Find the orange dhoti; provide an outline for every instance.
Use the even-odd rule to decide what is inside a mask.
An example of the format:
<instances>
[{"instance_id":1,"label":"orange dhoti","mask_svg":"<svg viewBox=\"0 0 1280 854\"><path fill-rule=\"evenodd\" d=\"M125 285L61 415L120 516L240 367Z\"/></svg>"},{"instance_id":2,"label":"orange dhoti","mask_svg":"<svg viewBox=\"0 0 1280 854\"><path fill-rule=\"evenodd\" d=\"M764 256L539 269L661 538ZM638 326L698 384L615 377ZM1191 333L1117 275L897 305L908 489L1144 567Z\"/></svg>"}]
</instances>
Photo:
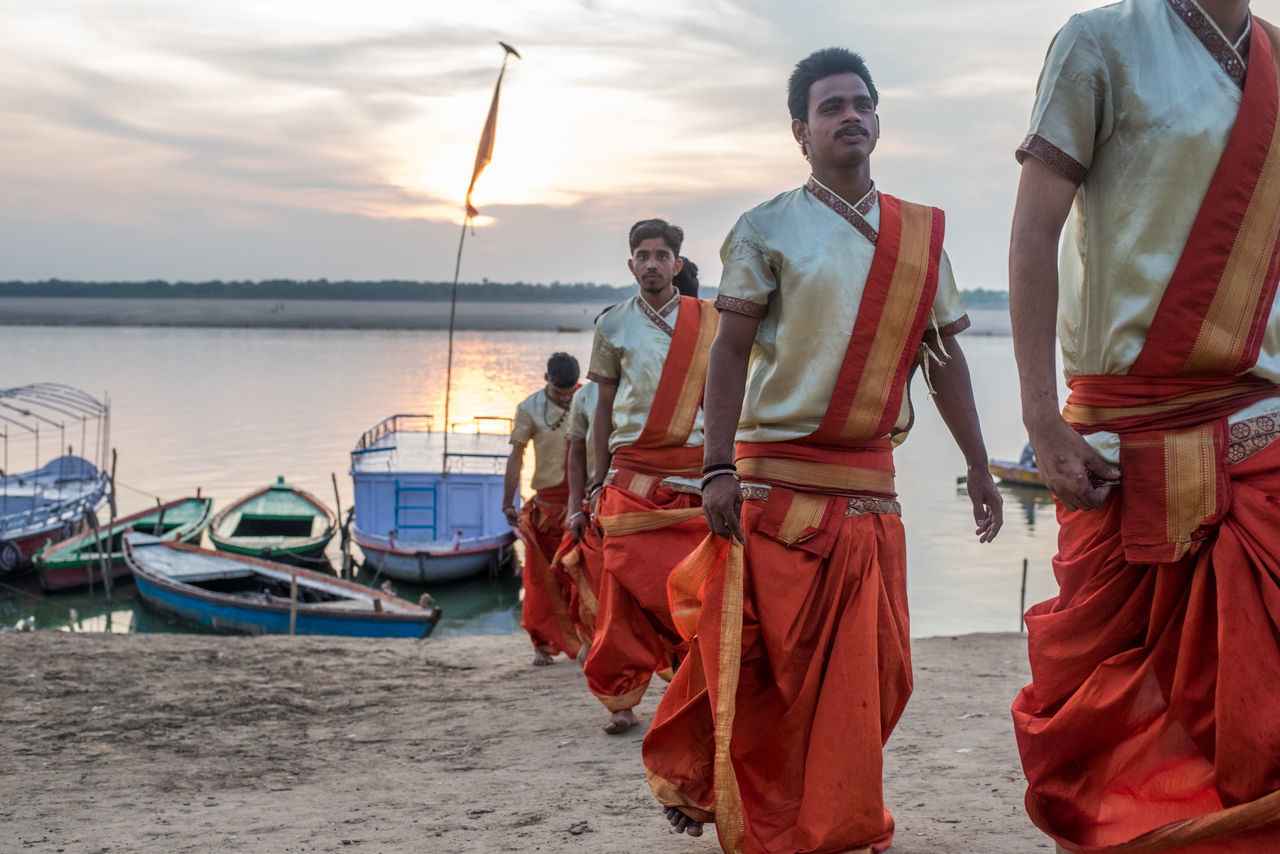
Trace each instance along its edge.
<instances>
[{"instance_id":1,"label":"orange dhoti","mask_svg":"<svg viewBox=\"0 0 1280 854\"><path fill-rule=\"evenodd\" d=\"M581 541L575 541L570 532L566 532L552 562L553 571L570 580L569 613L576 634L581 644L589 646L595 633L603 569L603 536L594 524L587 524Z\"/></svg>"},{"instance_id":2,"label":"orange dhoti","mask_svg":"<svg viewBox=\"0 0 1280 854\"><path fill-rule=\"evenodd\" d=\"M1098 511L1060 511L1060 552L1054 562L1060 595L1031 609L1027 616L1033 683L1021 692L1012 710L1028 783L1027 808L1036 824L1070 852L1150 852L1170 850L1188 854L1280 851L1280 558L1280 442L1230 465L1230 504L1214 536L1189 555L1170 563L1142 564L1126 561L1122 533L1123 486ZM1280 425L1265 417L1231 433L1255 432L1232 450L1262 446Z\"/></svg>"},{"instance_id":3,"label":"orange dhoti","mask_svg":"<svg viewBox=\"0 0 1280 854\"><path fill-rule=\"evenodd\" d=\"M519 530L525 546L525 559L522 574L524 594L522 608L521 627L527 631L535 648L552 656L563 651L571 657L577 654L580 643L571 618L569 604L571 583L567 577L552 568L552 558L564 537L566 514L567 488L562 486L537 491L533 499L525 503L521 509Z\"/></svg>"},{"instance_id":4,"label":"orange dhoti","mask_svg":"<svg viewBox=\"0 0 1280 854\"><path fill-rule=\"evenodd\" d=\"M802 495L775 486L768 500L745 501L742 517L745 547L711 536L671 576L672 607L681 632L693 634L689 655L664 694L642 751L651 787L662 805L678 807L695 820L715 821L724 851L771 854L883 851L892 840L894 822L882 803L881 750L905 707L912 688L905 575L905 541L900 518L890 513L849 514L850 498ZM787 510L807 500L818 510L809 519L821 525L788 530Z\"/></svg>"},{"instance_id":5,"label":"orange dhoti","mask_svg":"<svg viewBox=\"0 0 1280 854\"><path fill-rule=\"evenodd\" d=\"M641 700L654 673L669 675L688 648L672 621L667 594L667 579L673 567L708 534L698 495L680 492L660 483L663 476L656 467L641 471L620 466L600 497L597 516L604 533L603 566L596 631L584 668L589 689L611 712L632 708ZM655 461L675 459L684 466L666 465L667 471L682 473L691 467L696 475L702 448L679 448L645 453ZM641 453L629 448L618 451L615 461L625 461Z\"/></svg>"}]
</instances>

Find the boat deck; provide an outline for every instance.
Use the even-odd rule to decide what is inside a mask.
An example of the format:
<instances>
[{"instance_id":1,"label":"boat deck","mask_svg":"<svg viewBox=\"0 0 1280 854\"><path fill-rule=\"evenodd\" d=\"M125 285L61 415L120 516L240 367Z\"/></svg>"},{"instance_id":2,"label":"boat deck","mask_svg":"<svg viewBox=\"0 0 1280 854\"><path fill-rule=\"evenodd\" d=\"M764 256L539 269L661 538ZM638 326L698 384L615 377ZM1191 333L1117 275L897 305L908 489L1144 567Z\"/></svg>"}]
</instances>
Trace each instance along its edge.
<instances>
[{"instance_id":1,"label":"boat deck","mask_svg":"<svg viewBox=\"0 0 1280 854\"><path fill-rule=\"evenodd\" d=\"M441 431L401 431L385 433L366 448L354 450L351 455L353 473L440 473L445 460L444 470L450 473L489 475L503 473L511 448L508 434L454 431L448 434L448 458L445 457L445 433Z\"/></svg>"}]
</instances>

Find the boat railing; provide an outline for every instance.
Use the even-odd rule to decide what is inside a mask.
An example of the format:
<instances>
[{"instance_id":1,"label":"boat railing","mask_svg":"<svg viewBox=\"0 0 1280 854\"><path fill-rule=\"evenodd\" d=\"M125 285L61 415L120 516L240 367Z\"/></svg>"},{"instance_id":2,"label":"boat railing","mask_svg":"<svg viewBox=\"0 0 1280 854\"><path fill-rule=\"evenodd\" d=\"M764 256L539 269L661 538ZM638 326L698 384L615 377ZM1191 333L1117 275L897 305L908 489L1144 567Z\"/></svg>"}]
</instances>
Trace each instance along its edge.
<instances>
[{"instance_id":1,"label":"boat railing","mask_svg":"<svg viewBox=\"0 0 1280 854\"><path fill-rule=\"evenodd\" d=\"M498 422L504 426L503 433L510 433L514 425L514 419L504 416L481 416L473 416L470 420L462 421L452 422L449 429L453 432L462 432L457 429L460 426L474 426L474 433L481 433L481 425L488 422Z\"/></svg>"},{"instance_id":2,"label":"boat railing","mask_svg":"<svg viewBox=\"0 0 1280 854\"><path fill-rule=\"evenodd\" d=\"M352 452L353 455L386 450L392 450L394 446L374 447L376 443L388 435L398 432L432 432L434 415L428 414L396 414L387 417L363 434Z\"/></svg>"},{"instance_id":3,"label":"boat railing","mask_svg":"<svg viewBox=\"0 0 1280 854\"><path fill-rule=\"evenodd\" d=\"M444 455L444 466L445 472L476 474L491 473L495 474L504 472L509 455L503 454L470 453L462 452L450 452ZM483 470L485 460L489 460L491 464L489 473ZM467 465L470 460L482 461L477 464Z\"/></svg>"}]
</instances>

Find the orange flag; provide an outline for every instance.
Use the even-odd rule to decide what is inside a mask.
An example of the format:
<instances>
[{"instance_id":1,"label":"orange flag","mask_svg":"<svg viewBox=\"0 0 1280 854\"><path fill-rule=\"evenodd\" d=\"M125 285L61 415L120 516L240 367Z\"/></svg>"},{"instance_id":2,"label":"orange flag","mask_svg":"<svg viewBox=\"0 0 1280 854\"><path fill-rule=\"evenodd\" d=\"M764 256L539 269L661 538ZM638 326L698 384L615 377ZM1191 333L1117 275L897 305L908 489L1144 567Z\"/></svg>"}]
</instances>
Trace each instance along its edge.
<instances>
[{"instance_id":1,"label":"orange flag","mask_svg":"<svg viewBox=\"0 0 1280 854\"><path fill-rule=\"evenodd\" d=\"M505 50L502 68L496 83L491 103L479 143L474 167L465 200L466 217L469 221L480 214L472 205L471 198L476 182L485 168L491 162L496 136L496 126L499 102L500 90L508 56L513 55L520 59L519 53L512 47L504 42L498 42Z\"/></svg>"}]
</instances>

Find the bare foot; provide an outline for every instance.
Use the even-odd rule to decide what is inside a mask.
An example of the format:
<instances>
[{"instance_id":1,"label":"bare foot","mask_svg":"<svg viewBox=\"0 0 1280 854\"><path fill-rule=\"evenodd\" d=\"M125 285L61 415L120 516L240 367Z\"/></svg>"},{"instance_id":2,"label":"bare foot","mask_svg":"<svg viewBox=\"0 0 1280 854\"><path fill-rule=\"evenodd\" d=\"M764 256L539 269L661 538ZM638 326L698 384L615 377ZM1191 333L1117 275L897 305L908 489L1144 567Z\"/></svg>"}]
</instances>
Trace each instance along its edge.
<instances>
[{"instance_id":1,"label":"bare foot","mask_svg":"<svg viewBox=\"0 0 1280 854\"><path fill-rule=\"evenodd\" d=\"M588 642L582 644L577 654L576 659L580 666L581 667L585 668L585 664L590 650L590 643Z\"/></svg>"},{"instance_id":2,"label":"bare foot","mask_svg":"<svg viewBox=\"0 0 1280 854\"><path fill-rule=\"evenodd\" d=\"M637 718L630 708L612 712L610 722L603 727L605 732L611 734L620 734L625 732L639 723Z\"/></svg>"},{"instance_id":3,"label":"bare foot","mask_svg":"<svg viewBox=\"0 0 1280 854\"><path fill-rule=\"evenodd\" d=\"M535 654L532 663L535 666L546 666L554 663L552 656L546 652L541 650L535 650Z\"/></svg>"},{"instance_id":4,"label":"bare foot","mask_svg":"<svg viewBox=\"0 0 1280 854\"><path fill-rule=\"evenodd\" d=\"M702 836L702 823L690 818L677 807L664 807L664 815L677 833L685 833L692 837Z\"/></svg>"}]
</instances>

